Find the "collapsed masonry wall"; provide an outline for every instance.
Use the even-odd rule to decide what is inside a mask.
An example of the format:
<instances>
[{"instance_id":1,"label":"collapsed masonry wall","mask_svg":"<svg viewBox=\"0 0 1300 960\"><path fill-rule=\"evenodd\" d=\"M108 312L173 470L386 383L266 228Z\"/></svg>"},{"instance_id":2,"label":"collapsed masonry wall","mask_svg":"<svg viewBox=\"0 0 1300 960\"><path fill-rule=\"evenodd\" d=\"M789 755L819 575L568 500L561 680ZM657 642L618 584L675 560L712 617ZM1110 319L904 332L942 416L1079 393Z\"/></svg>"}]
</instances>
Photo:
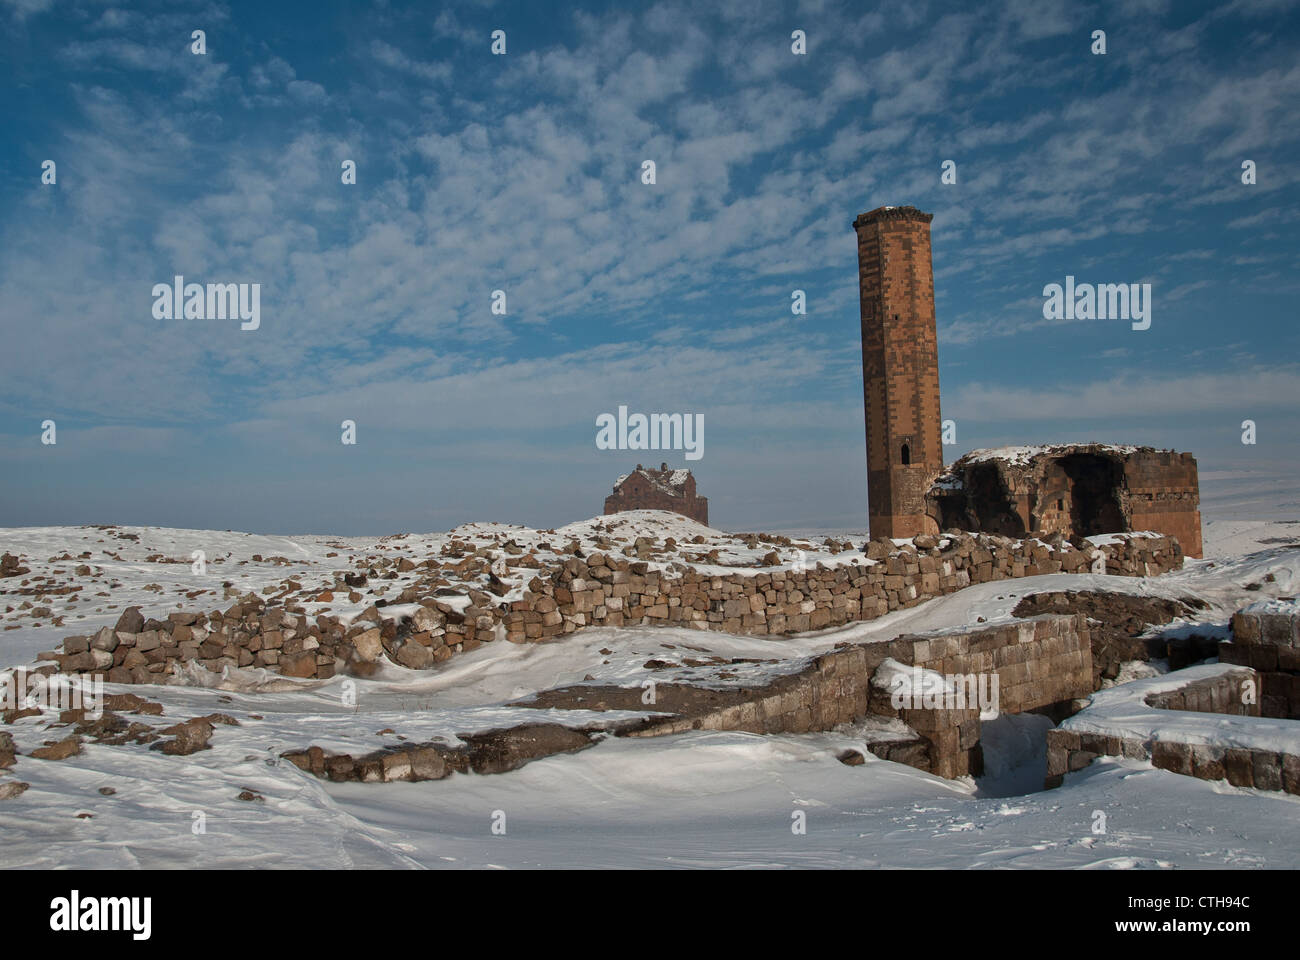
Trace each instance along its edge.
<instances>
[{"instance_id":1,"label":"collapsed masonry wall","mask_svg":"<svg viewBox=\"0 0 1300 960\"><path fill-rule=\"evenodd\" d=\"M545 691L515 705L545 710L553 718L567 710L583 710L586 727L566 726L562 720L460 737L468 746L408 743L355 757L315 746L283 754L289 761L323 779L376 782L441 779L456 771L502 772L535 758L588 747L596 730L621 736L652 737L698 730L737 730L759 734L822 731L869 717L898 718L912 731L871 741L867 747L874 755L951 778L982 772L980 709L966 703L894 707L890 688L881 678L886 661L952 676L979 673L999 676L998 708L1006 712L1043 709L1090 694L1092 675L1087 619L1082 616L1047 615L1028 620L979 629L900 637L888 642L847 645L808 660L800 669L757 687L700 688L667 682L657 687L657 706L645 707L640 687L581 686ZM589 710L641 711L656 710L655 716L602 723L591 720Z\"/></svg>"},{"instance_id":2,"label":"collapsed masonry wall","mask_svg":"<svg viewBox=\"0 0 1300 960\"><path fill-rule=\"evenodd\" d=\"M1254 746L1193 742L1180 738L1177 724L1172 722L1155 737L1143 738L1114 733L1056 728L1047 732L1047 790L1060 786L1066 773L1082 770L1099 756L1111 756L1150 761L1155 768L1206 780L1225 780L1233 786L1300 794L1300 753ZM1158 692L1144 699L1149 708L1251 717L1260 717L1258 674L1249 668L1237 667L1213 676L1194 680L1174 690Z\"/></svg>"},{"instance_id":3,"label":"collapsed masonry wall","mask_svg":"<svg viewBox=\"0 0 1300 960\"><path fill-rule=\"evenodd\" d=\"M648 563L600 554L572 558L530 580L520 599L509 602L476 590L468 591L468 605L452 604L444 597L423 597L413 615L387 615L377 603L346 623L331 614L309 615L301 605L282 606L250 594L224 611L168 613L164 619L145 618L137 608L128 609L116 624L92 635L66 637L62 649L40 655L56 664L43 670L98 675L113 683L164 683L190 664L218 673L228 668L266 668L291 677L326 679L343 670L365 676L386 660L414 669L426 669L494 638L526 643L544 641L590 626L672 625L762 636L782 636L867 620L979 583L1041 574L1089 572L1101 558L1106 573L1129 576L1155 576L1181 567L1183 556L1177 540L1155 536L1118 536L1098 548L1079 549L1059 537L1020 541L982 535L953 534L942 537L922 536L900 547L885 539L868 543L865 563L798 571L706 573L679 562L654 570Z\"/></svg>"},{"instance_id":4,"label":"collapsed masonry wall","mask_svg":"<svg viewBox=\"0 0 1300 960\"><path fill-rule=\"evenodd\" d=\"M385 782L415 782L444 779L454 773L494 774L514 770L532 760L560 753L576 752L593 745L596 740L591 733L555 724L524 724L508 729L459 736L464 745L452 747L442 743L410 743L389 747L359 756L338 752L327 752L318 746L285 752L281 756L301 769L320 778L334 781Z\"/></svg>"}]
</instances>

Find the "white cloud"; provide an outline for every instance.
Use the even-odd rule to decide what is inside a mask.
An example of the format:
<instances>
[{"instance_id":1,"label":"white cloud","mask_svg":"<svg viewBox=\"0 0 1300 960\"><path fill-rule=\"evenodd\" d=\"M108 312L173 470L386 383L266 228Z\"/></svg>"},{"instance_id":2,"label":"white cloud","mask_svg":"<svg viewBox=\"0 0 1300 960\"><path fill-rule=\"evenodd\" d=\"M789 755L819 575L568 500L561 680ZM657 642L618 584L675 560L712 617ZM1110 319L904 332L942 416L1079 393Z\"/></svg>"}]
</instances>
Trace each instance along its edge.
<instances>
[{"instance_id":1,"label":"white cloud","mask_svg":"<svg viewBox=\"0 0 1300 960\"><path fill-rule=\"evenodd\" d=\"M1139 371L1077 383L1061 382L1053 390L992 384L969 384L957 390L945 402L945 408L961 410L967 419L996 421L1071 421L1116 418L1184 417L1211 413L1239 420L1248 412L1294 408L1295 397L1300 397L1300 372L1291 367L1212 373L1155 374Z\"/></svg>"}]
</instances>

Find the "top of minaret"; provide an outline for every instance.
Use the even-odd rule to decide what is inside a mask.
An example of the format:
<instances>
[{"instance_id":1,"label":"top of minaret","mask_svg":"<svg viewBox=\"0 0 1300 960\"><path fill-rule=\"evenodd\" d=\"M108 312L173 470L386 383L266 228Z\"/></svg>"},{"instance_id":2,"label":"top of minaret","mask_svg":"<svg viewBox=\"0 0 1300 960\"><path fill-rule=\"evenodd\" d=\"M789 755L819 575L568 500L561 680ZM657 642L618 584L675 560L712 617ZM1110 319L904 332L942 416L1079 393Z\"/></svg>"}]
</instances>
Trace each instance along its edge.
<instances>
[{"instance_id":1,"label":"top of minaret","mask_svg":"<svg viewBox=\"0 0 1300 960\"><path fill-rule=\"evenodd\" d=\"M932 220L933 214L926 213L921 211L913 205L892 205L879 207L871 211L859 215L855 220L853 225L856 229L860 225L886 220L909 220L928 223Z\"/></svg>"}]
</instances>

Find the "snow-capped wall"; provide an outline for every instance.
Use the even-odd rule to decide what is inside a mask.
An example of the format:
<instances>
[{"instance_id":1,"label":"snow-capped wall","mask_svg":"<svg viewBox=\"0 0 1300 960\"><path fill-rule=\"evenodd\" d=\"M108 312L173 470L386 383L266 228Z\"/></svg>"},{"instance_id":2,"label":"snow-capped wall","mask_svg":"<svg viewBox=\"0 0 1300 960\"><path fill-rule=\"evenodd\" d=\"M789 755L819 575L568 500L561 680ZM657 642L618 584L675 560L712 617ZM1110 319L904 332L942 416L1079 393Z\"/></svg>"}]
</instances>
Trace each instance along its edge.
<instances>
[{"instance_id":1,"label":"snow-capped wall","mask_svg":"<svg viewBox=\"0 0 1300 960\"><path fill-rule=\"evenodd\" d=\"M1150 760L1154 767L1205 780L1224 780L1234 786L1300 794L1300 721L1260 717L1259 675L1249 668L1227 664L1207 664L1107 689L1091 696L1089 705L1047 734L1047 788L1059 786L1067 773L1083 769L1100 755Z\"/></svg>"}]
</instances>

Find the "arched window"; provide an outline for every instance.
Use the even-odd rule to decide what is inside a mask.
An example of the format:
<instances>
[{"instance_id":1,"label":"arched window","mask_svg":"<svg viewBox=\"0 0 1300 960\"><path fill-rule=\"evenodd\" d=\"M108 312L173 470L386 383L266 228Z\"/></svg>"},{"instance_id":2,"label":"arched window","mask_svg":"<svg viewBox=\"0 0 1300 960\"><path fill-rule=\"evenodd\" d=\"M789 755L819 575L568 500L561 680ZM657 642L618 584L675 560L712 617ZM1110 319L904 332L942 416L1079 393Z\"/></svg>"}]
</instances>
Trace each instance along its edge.
<instances>
[{"instance_id":1,"label":"arched window","mask_svg":"<svg viewBox=\"0 0 1300 960\"><path fill-rule=\"evenodd\" d=\"M909 445L905 443L901 448L901 461L902 465L910 465L910 450Z\"/></svg>"}]
</instances>

